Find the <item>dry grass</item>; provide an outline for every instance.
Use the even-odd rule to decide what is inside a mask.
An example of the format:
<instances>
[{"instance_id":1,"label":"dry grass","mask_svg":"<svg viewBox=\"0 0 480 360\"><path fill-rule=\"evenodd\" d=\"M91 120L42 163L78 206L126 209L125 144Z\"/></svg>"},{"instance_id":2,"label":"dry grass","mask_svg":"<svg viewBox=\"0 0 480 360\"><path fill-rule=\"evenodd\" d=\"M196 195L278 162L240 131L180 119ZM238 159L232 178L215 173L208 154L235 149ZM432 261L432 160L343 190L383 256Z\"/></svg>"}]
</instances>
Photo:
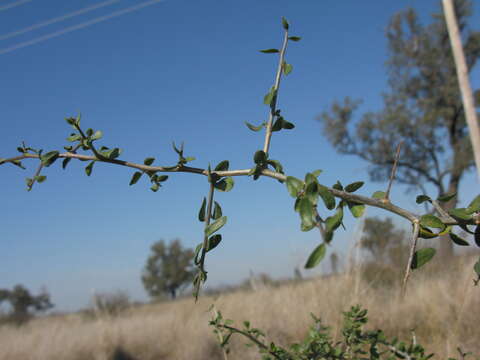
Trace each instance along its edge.
<instances>
[{"instance_id":1,"label":"dry grass","mask_svg":"<svg viewBox=\"0 0 480 360\"><path fill-rule=\"evenodd\" d=\"M418 342L426 346L428 350L437 354L436 359L457 356L456 346L480 355L480 287L472 287L474 257L462 257L461 266L449 267L450 271L439 274L435 271L414 274L408 290L407 298L401 301L396 288L379 288L358 278L358 271L353 275L344 275L288 284L275 288L268 288L253 292L245 291L222 295L216 298L203 296L196 305L190 298L168 303L133 308L116 317L91 319L75 314L65 316L37 319L20 328L5 326L0 327L0 360L100 360L223 359L208 322L212 315L206 311L212 303L227 317L237 321L250 320L254 326L264 330L270 339L280 344L288 344L302 339L311 323L310 312L319 316L332 327L333 334L337 334L341 323L341 311L348 309L350 305L359 303L369 309L369 328L381 328L390 336L398 336L405 339L409 338L411 329L415 329ZM258 353L253 349L243 347L243 339L236 338L229 359L259 359Z\"/></svg>"}]
</instances>

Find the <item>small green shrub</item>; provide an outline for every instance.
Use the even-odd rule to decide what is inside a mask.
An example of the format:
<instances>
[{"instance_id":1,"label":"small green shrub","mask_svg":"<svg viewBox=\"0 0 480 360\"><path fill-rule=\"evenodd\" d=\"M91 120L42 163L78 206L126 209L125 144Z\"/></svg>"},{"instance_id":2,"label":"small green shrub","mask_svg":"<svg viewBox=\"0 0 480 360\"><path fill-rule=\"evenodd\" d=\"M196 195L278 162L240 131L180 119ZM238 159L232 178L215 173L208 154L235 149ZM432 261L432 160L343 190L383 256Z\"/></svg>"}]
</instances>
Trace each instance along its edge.
<instances>
[{"instance_id":1,"label":"small green shrub","mask_svg":"<svg viewBox=\"0 0 480 360\"><path fill-rule=\"evenodd\" d=\"M423 346L417 343L414 334L409 342L400 341L396 338L388 339L382 330L363 330L368 321L367 311L358 305L351 307L350 311L343 313L344 318L340 341L331 338L330 327L324 325L321 320L312 314L314 323L302 343L295 343L286 348L279 346L273 342L266 342L264 332L259 329L251 327L250 321L244 321L242 329L234 327L232 320L223 319L221 312L214 311L215 316L210 322L222 350L226 360L230 351L229 342L233 334L240 334L249 340L248 346L257 346L262 360L307 360L328 359L349 360L386 359L390 360L397 359L407 359L424 360L434 357L433 353L429 354ZM461 360L472 355L458 348Z\"/></svg>"}]
</instances>

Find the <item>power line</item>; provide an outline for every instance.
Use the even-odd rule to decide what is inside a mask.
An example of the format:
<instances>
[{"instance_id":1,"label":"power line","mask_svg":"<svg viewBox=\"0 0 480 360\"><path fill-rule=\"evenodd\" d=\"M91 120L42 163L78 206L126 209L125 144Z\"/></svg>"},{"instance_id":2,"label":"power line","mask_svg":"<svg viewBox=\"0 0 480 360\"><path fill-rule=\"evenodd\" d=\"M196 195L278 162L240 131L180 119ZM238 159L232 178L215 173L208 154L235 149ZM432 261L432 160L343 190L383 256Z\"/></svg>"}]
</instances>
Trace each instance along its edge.
<instances>
[{"instance_id":1,"label":"power line","mask_svg":"<svg viewBox=\"0 0 480 360\"><path fill-rule=\"evenodd\" d=\"M0 40L5 40L10 38L15 37L28 32L68 19L82 14L87 13L96 9L104 7L120 1L121 0L109 0L102 3L88 7L83 8L79 10L69 13L59 17L53 18L44 22L38 23L28 27L12 32L8 33L4 35L0 35ZM33 0L26 0L31 1Z\"/></svg>"},{"instance_id":2,"label":"power line","mask_svg":"<svg viewBox=\"0 0 480 360\"><path fill-rule=\"evenodd\" d=\"M154 4L164 0L150 0L137 5L129 7L128 8L113 12L111 14L103 16L72 26L66 28L31 40L22 42L12 46L6 48L0 49L0 55L2 55L11 52L20 48L22 48L48 40L73 31L78 30L103 21L129 13Z\"/></svg>"},{"instance_id":3,"label":"power line","mask_svg":"<svg viewBox=\"0 0 480 360\"><path fill-rule=\"evenodd\" d=\"M0 11L4 11L10 9L24 4L30 2L34 0L19 0L15 2L10 4L6 5L0 7Z\"/></svg>"}]
</instances>

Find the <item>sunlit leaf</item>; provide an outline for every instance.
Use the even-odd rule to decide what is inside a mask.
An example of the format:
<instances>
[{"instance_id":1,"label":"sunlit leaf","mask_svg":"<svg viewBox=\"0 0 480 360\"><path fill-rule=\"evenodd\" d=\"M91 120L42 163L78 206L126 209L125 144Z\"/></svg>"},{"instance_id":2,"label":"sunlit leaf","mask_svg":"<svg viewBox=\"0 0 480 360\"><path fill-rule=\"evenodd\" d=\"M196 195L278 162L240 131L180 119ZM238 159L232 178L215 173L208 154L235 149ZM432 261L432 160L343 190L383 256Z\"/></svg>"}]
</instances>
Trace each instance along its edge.
<instances>
[{"instance_id":1,"label":"sunlit leaf","mask_svg":"<svg viewBox=\"0 0 480 360\"><path fill-rule=\"evenodd\" d=\"M424 248L415 252L415 253L412 260L411 269L414 270L419 268L424 265L431 260L434 256L436 252L437 251L433 248Z\"/></svg>"},{"instance_id":2,"label":"sunlit leaf","mask_svg":"<svg viewBox=\"0 0 480 360\"><path fill-rule=\"evenodd\" d=\"M458 193L454 192L450 194L446 194L438 197L437 200L441 202L447 202L456 196L457 194Z\"/></svg>"},{"instance_id":3,"label":"sunlit leaf","mask_svg":"<svg viewBox=\"0 0 480 360\"><path fill-rule=\"evenodd\" d=\"M298 208L301 220L301 230L304 231L308 231L315 227L316 223L314 217L314 212L312 204L307 198L303 198L299 200Z\"/></svg>"},{"instance_id":4,"label":"sunlit leaf","mask_svg":"<svg viewBox=\"0 0 480 360\"><path fill-rule=\"evenodd\" d=\"M420 225L424 227L437 228L442 230L446 227L441 220L437 217L433 215L429 214L420 217Z\"/></svg>"},{"instance_id":5,"label":"sunlit leaf","mask_svg":"<svg viewBox=\"0 0 480 360\"><path fill-rule=\"evenodd\" d=\"M91 139L92 141L97 140L103 137L103 135L102 131L98 130L92 135L94 136L91 136Z\"/></svg>"},{"instance_id":6,"label":"sunlit leaf","mask_svg":"<svg viewBox=\"0 0 480 360\"><path fill-rule=\"evenodd\" d=\"M230 191L233 187L234 185L234 181L232 177L226 177L215 183L215 188L221 191L226 192Z\"/></svg>"},{"instance_id":7,"label":"sunlit leaf","mask_svg":"<svg viewBox=\"0 0 480 360\"><path fill-rule=\"evenodd\" d=\"M42 161L43 166L47 167L54 163L57 158L58 158L59 154L59 152L57 151L51 151L49 152L40 156L41 163Z\"/></svg>"},{"instance_id":8,"label":"sunlit leaf","mask_svg":"<svg viewBox=\"0 0 480 360\"><path fill-rule=\"evenodd\" d=\"M384 199L386 194L385 192L381 191L375 191L372 196L372 198L379 199Z\"/></svg>"},{"instance_id":9,"label":"sunlit leaf","mask_svg":"<svg viewBox=\"0 0 480 360\"><path fill-rule=\"evenodd\" d=\"M472 217L472 216L467 209L463 208L458 208L454 209L450 209L448 212L455 220L460 221L469 221Z\"/></svg>"},{"instance_id":10,"label":"sunlit leaf","mask_svg":"<svg viewBox=\"0 0 480 360\"><path fill-rule=\"evenodd\" d=\"M480 195L478 195L478 196L474 198L475 199L471 201L467 209L467 212L471 214L475 212L480 212Z\"/></svg>"},{"instance_id":11,"label":"sunlit leaf","mask_svg":"<svg viewBox=\"0 0 480 360\"><path fill-rule=\"evenodd\" d=\"M325 220L325 231L328 232L332 232L339 227L342 222L343 218L343 208L339 207L334 215L329 217Z\"/></svg>"},{"instance_id":12,"label":"sunlit leaf","mask_svg":"<svg viewBox=\"0 0 480 360\"><path fill-rule=\"evenodd\" d=\"M318 185L318 190L319 194L323 201L327 209L332 210L335 208L336 202L335 203L335 198L328 189L328 188L322 185Z\"/></svg>"},{"instance_id":13,"label":"sunlit leaf","mask_svg":"<svg viewBox=\"0 0 480 360\"><path fill-rule=\"evenodd\" d=\"M287 176L286 182L286 186L289 193L292 197L297 197L299 192L303 189L303 185L304 185L303 181L300 180L292 176Z\"/></svg>"},{"instance_id":14,"label":"sunlit leaf","mask_svg":"<svg viewBox=\"0 0 480 360\"><path fill-rule=\"evenodd\" d=\"M37 175L39 176L35 176L34 179L39 183L41 183L45 181L47 177L42 175Z\"/></svg>"},{"instance_id":15,"label":"sunlit leaf","mask_svg":"<svg viewBox=\"0 0 480 360\"><path fill-rule=\"evenodd\" d=\"M325 257L326 251L326 247L325 243L322 243L314 249L314 250L310 255L305 265L305 269L310 269L318 265L323 258Z\"/></svg>"},{"instance_id":16,"label":"sunlit leaf","mask_svg":"<svg viewBox=\"0 0 480 360\"><path fill-rule=\"evenodd\" d=\"M365 210L365 204L347 202L348 208L349 206L350 211L355 218L358 218L362 216Z\"/></svg>"},{"instance_id":17,"label":"sunlit leaf","mask_svg":"<svg viewBox=\"0 0 480 360\"><path fill-rule=\"evenodd\" d=\"M283 71L285 75L289 75L292 71L293 70L293 66L292 65L285 62L284 61L283 67Z\"/></svg>"},{"instance_id":18,"label":"sunlit leaf","mask_svg":"<svg viewBox=\"0 0 480 360\"><path fill-rule=\"evenodd\" d=\"M264 97L264 104L271 106L269 105L271 105L274 98L276 94L275 88L272 86L270 90Z\"/></svg>"},{"instance_id":19,"label":"sunlit leaf","mask_svg":"<svg viewBox=\"0 0 480 360\"><path fill-rule=\"evenodd\" d=\"M261 130L265 125L265 123L263 123L257 126L255 126L247 122L245 122L246 126L251 130L257 132Z\"/></svg>"},{"instance_id":20,"label":"sunlit leaf","mask_svg":"<svg viewBox=\"0 0 480 360\"><path fill-rule=\"evenodd\" d=\"M224 226L227 220L227 218L226 216L222 216L214 222L206 227L205 230L205 236L209 236L211 235L217 231L222 227Z\"/></svg>"}]
</instances>

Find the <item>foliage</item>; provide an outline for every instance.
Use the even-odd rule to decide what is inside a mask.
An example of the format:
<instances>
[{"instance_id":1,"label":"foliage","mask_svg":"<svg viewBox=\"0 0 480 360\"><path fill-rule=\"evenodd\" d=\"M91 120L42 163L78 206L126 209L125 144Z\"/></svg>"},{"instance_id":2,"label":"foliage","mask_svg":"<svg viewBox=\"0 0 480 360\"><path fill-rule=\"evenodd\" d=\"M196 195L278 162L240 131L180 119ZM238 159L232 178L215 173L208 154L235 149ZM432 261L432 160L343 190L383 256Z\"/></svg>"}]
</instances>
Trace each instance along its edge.
<instances>
[{"instance_id":1,"label":"foliage","mask_svg":"<svg viewBox=\"0 0 480 360\"><path fill-rule=\"evenodd\" d=\"M379 112L366 112L357 121L353 119L360 102L346 97L343 103L335 102L329 111L323 112L320 117L326 137L339 153L357 156L371 164L369 172L372 181L386 181L395 161L391 148L392 144L403 142L401 159L398 163L397 181L408 185L411 190L419 190L426 194L425 184L433 185L439 196L458 192L462 175L474 166L473 155L459 88L455 64L450 46L447 28L442 13L433 14L433 23L422 26L413 8L393 15L388 28L387 35L390 53L387 63L389 91L383 94L384 107ZM464 49L470 71L480 58L480 31L471 31L466 21L471 14L471 2L467 0L455 0L454 4L459 25L464 41ZM451 255L453 243L443 240L441 244L444 254ZM453 198L445 204L446 211L455 207L458 199Z\"/></svg>"},{"instance_id":2,"label":"foliage","mask_svg":"<svg viewBox=\"0 0 480 360\"><path fill-rule=\"evenodd\" d=\"M364 224L363 235L360 241L360 246L371 254L373 261L390 265L397 269L403 266L406 262L408 258L408 239L405 231L396 229L391 218L386 218L383 220L376 217L371 218L366 218Z\"/></svg>"},{"instance_id":3,"label":"foliage","mask_svg":"<svg viewBox=\"0 0 480 360\"><path fill-rule=\"evenodd\" d=\"M128 183L133 186L142 178L148 177L153 192L157 192L169 176L162 173L186 172L206 177L208 184L208 194L202 201L197 219L204 223L203 241L197 245L193 254L185 255L178 264L169 265L169 257L164 245L159 245L147 263L143 278L144 284L151 296L157 297L166 291L174 297L178 288L185 284L193 275L189 262L192 255L197 273L193 276L194 294L198 298L200 287L208 279L205 265L206 255L221 243L223 237L218 231L228 222L220 205L214 198L215 192L232 190L235 176L251 176L254 181L262 177L270 177L284 184L293 201L294 211L299 214L301 231L319 230L323 241L317 245L306 262L305 268L313 268L324 258L337 230L344 227L344 216L349 212L356 218L361 217L367 205L377 207L407 219L413 225L411 250L405 272L404 289L410 272L426 263L434 255L432 251L415 251L418 237L436 237L452 233L453 226L458 226L468 232L474 232L469 226L476 226L476 232L480 237L480 195L475 198L466 209L443 208L439 202L453 201L453 197L446 201L443 191L437 200L432 200L423 194L438 212L438 217L430 214L421 216L393 204L389 197L390 187L395 175L393 171L387 192L377 191L369 197L355 193L364 185L360 180L344 185L338 181L330 187L321 182L321 170L308 171L302 179L287 175L280 161L271 158L270 146L273 133L293 130L296 126L287 120L278 105L280 84L282 78L292 73L293 66L285 61L287 45L291 42L298 42L301 37L289 35L290 25L286 19L282 17L283 41L280 48L269 48L260 51L268 55L277 54L279 59L274 82L262 100L268 108L268 121L255 125L247 123L247 128L254 132L265 130L264 146L253 154L251 169L231 170L229 160L223 160L214 167L199 168L188 166L195 158L185 154L184 144L177 146L174 142L173 149L178 156L177 164L162 166L154 165L155 157L146 157L142 164L121 160L122 150L117 147L97 146L97 142L103 137L102 131L89 128L85 130L81 125L81 116L65 118L73 130L67 140L72 144L64 147L66 153L55 150L47 151L32 148L23 143L17 149L22 155L0 160L0 165L8 163L23 168L22 159L36 159L40 162L34 176L26 179L27 189L31 190L34 184L45 182L46 178L41 172L63 158L61 167L66 168L72 159L88 162L84 172L90 177L96 163L107 163L136 169ZM405 117L403 132L419 134L414 141L419 150L407 151L407 159L410 152L419 154L426 149L436 150L439 145L435 138L430 139L427 135L436 136L438 132L428 133L429 125L436 124L431 116L424 121L426 128L419 131L419 125L406 122L411 117ZM410 11L407 18L413 30L418 30L419 52L428 54L428 49L435 50L427 35L437 28L416 26L414 13ZM367 139L369 145L377 141L383 155L388 156L395 139L382 139L381 132L368 128L358 134L360 140ZM333 132L335 141L339 144L348 144L351 140L346 127L354 106L349 106L342 119L344 127L335 125L341 133ZM467 140L465 126L461 127L463 116L458 115L453 124L458 124L454 135L462 135L461 145ZM466 169L471 163L455 158L447 169ZM402 39L401 15L392 26L391 33ZM418 91L419 96L430 91L443 91L439 86ZM429 73L431 65L435 71L436 61L428 63L422 69ZM418 162L414 161L398 161L399 169L406 162L416 167ZM476 34L468 46L476 49ZM444 77L453 76L450 70L440 73ZM439 53L438 60L442 63L447 62ZM480 269L477 265L474 270L480 278ZM394 61L400 63L409 57L404 57ZM467 15L460 13L461 20ZM179 268L185 271L176 272ZM344 108L337 106L339 111Z\"/></svg>"},{"instance_id":4,"label":"foliage","mask_svg":"<svg viewBox=\"0 0 480 360\"><path fill-rule=\"evenodd\" d=\"M243 328L235 328L232 320L224 319L221 313L214 310L214 317L209 324L214 328L214 332L227 360L230 350L229 345L232 335L239 334L249 341L248 346L257 346L263 360L302 360L325 359L351 360L380 359L410 359L425 360L430 358L435 354L429 354L422 345L416 343L415 334L409 342L400 341L396 338L390 339L380 330L363 330L368 321L366 310L358 306L352 306L349 311L343 313L344 318L340 341L333 339L330 333L331 329L323 324L321 320L312 314L314 324L310 329L305 339L300 343L294 343L287 348L278 345L273 342L267 343L265 334L262 330L252 327L249 321L244 321ZM463 359L470 354L463 353L459 348L460 357Z\"/></svg>"},{"instance_id":5,"label":"foliage","mask_svg":"<svg viewBox=\"0 0 480 360\"><path fill-rule=\"evenodd\" d=\"M30 319L34 313L42 312L48 310L54 306L50 300L50 295L45 291L41 292L40 294L35 296L31 294L29 290L21 285L19 284L14 286L12 290L4 289L0 289L0 303L4 301L8 302L11 308L10 312L6 316L5 320L20 324Z\"/></svg>"},{"instance_id":6,"label":"foliage","mask_svg":"<svg viewBox=\"0 0 480 360\"><path fill-rule=\"evenodd\" d=\"M194 275L192 263L194 255L192 250L183 248L179 239L174 239L168 246L162 239L151 246L151 250L152 254L148 257L146 265L142 276L142 280L145 288L151 297L156 298L160 297L165 294L169 294L173 300L176 297L178 290L181 289L191 281Z\"/></svg>"}]
</instances>

